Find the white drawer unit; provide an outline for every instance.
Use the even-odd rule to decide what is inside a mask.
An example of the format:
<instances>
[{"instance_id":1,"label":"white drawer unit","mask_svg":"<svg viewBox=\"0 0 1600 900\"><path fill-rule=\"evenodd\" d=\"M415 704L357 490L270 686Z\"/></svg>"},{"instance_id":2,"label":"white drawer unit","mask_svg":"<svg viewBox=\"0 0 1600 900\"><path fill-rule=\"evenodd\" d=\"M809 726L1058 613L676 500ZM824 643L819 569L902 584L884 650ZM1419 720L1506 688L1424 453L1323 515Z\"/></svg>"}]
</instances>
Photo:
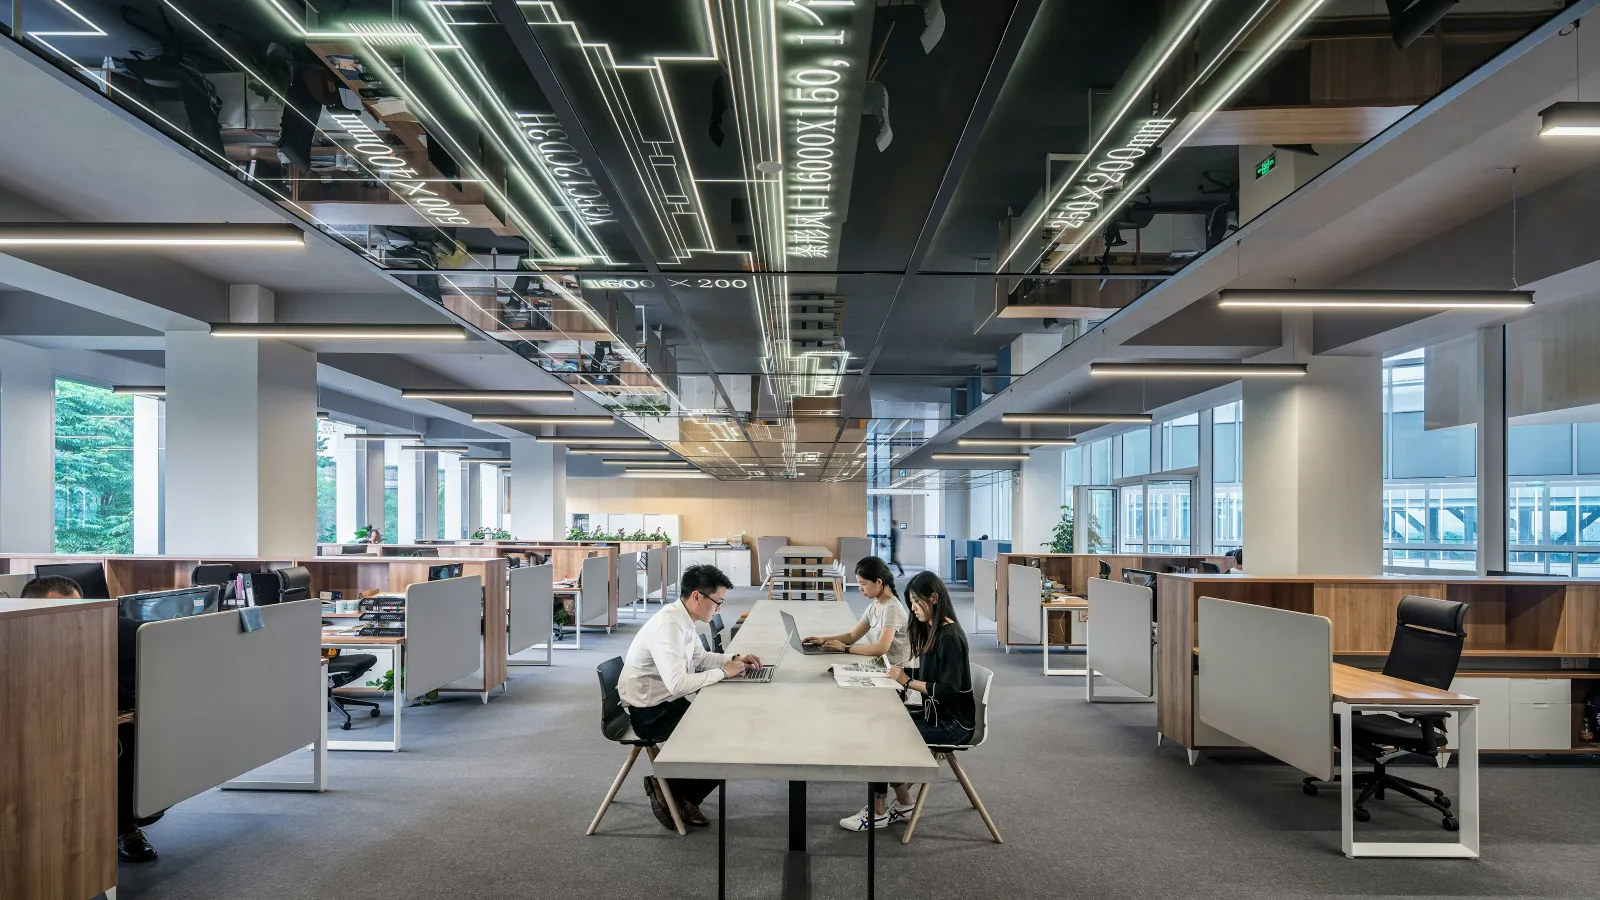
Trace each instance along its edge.
<instances>
[{"instance_id":1,"label":"white drawer unit","mask_svg":"<svg viewBox=\"0 0 1600 900\"><path fill-rule=\"evenodd\" d=\"M1480 701L1478 714L1480 750L1571 750L1571 679L1461 676L1453 680L1450 690L1477 697ZM1455 735L1455 717L1452 713L1447 728L1452 748L1459 745Z\"/></svg>"}]
</instances>

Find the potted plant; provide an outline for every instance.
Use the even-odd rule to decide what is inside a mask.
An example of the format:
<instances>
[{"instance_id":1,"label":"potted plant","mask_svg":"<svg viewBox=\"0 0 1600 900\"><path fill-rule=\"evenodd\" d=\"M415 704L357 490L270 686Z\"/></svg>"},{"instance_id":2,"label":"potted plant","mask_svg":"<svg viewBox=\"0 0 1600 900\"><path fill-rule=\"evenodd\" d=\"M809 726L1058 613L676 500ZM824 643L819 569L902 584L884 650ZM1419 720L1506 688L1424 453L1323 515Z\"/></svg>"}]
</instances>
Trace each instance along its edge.
<instances>
[{"instance_id":1,"label":"potted plant","mask_svg":"<svg viewBox=\"0 0 1600 900\"><path fill-rule=\"evenodd\" d=\"M1061 508L1061 518L1053 529L1051 542L1040 546L1047 546L1052 553L1068 554L1074 552L1074 516L1071 507L1064 505ZM1097 519L1091 512L1087 525L1087 546L1097 546L1100 542Z\"/></svg>"},{"instance_id":2,"label":"potted plant","mask_svg":"<svg viewBox=\"0 0 1600 900\"><path fill-rule=\"evenodd\" d=\"M392 695L395 689L395 672L392 668L385 671L384 675L378 680L366 682L366 686L375 688L386 694ZM430 705L438 700L439 690L434 690L419 698L412 698L412 702L421 705ZM404 674L402 670L401 677L401 684L403 685Z\"/></svg>"}]
</instances>

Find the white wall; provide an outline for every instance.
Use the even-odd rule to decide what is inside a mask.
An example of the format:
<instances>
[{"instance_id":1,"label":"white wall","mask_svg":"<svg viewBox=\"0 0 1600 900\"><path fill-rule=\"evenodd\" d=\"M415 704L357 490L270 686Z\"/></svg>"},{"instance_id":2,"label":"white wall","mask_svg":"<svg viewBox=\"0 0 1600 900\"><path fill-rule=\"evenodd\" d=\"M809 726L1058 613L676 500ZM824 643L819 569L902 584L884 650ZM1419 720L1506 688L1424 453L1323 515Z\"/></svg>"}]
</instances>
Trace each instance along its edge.
<instances>
[{"instance_id":1,"label":"white wall","mask_svg":"<svg viewBox=\"0 0 1600 900\"><path fill-rule=\"evenodd\" d=\"M512 439L510 446L511 470L511 531L518 540L548 540L565 538L567 526L567 502L566 447L560 444L542 443L529 439Z\"/></svg>"},{"instance_id":2,"label":"white wall","mask_svg":"<svg viewBox=\"0 0 1600 900\"><path fill-rule=\"evenodd\" d=\"M31 346L0 340L0 552L53 553L54 547L55 504L54 499L54 373L49 352Z\"/></svg>"}]
</instances>

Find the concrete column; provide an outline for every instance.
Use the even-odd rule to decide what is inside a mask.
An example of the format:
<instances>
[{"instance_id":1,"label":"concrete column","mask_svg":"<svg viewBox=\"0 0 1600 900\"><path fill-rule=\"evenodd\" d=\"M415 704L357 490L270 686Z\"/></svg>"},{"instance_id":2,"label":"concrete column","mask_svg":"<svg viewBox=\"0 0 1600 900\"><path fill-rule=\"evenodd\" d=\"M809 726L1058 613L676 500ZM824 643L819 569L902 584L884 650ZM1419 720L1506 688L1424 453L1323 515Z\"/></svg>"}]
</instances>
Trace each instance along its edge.
<instances>
[{"instance_id":1,"label":"concrete column","mask_svg":"<svg viewBox=\"0 0 1600 900\"><path fill-rule=\"evenodd\" d=\"M380 528L385 527L386 509L386 490L385 441L362 441L361 445L361 463L364 473L363 483L365 491L362 501L359 526L371 525ZM391 534L384 534L385 542L394 542L395 536Z\"/></svg>"},{"instance_id":2,"label":"concrete column","mask_svg":"<svg viewBox=\"0 0 1600 900\"><path fill-rule=\"evenodd\" d=\"M414 543L418 540L437 540L439 532L438 482L438 453L429 451L404 450L400 453L398 511L398 533L393 540L398 544Z\"/></svg>"},{"instance_id":3,"label":"concrete column","mask_svg":"<svg viewBox=\"0 0 1600 900\"><path fill-rule=\"evenodd\" d=\"M443 515L444 539L462 539L470 531L466 522L466 472L473 464L463 465L458 454L442 454L440 458L443 469L441 476L445 486Z\"/></svg>"},{"instance_id":4,"label":"concrete column","mask_svg":"<svg viewBox=\"0 0 1600 900\"><path fill-rule=\"evenodd\" d=\"M501 466L496 470L496 487L495 491L496 509L495 527L507 531L511 531L511 470L509 466ZM561 537L565 536L564 530Z\"/></svg>"},{"instance_id":5,"label":"concrete column","mask_svg":"<svg viewBox=\"0 0 1600 900\"><path fill-rule=\"evenodd\" d=\"M165 413L163 401L153 397L135 396L133 400L133 459L134 473L133 496L133 552L137 554L160 554L164 552L164 425Z\"/></svg>"},{"instance_id":6,"label":"concrete column","mask_svg":"<svg viewBox=\"0 0 1600 900\"><path fill-rule=\"evenodd\" d=\"M1243 439L1244 546L1247 571L1253 575L1312 574L1343 575L1375 575L1381 572L1382 416L1380 357L1326 357L1312 359L1307 377L1246 379L1243 383Z\"/></svg>"},{"instance_id":7,"label":"concrete column","mask_svg":"<svg viewBox=\"0 0 1600 900\"><path fill-rule=\"evenodd\" d=\"M1478 572L1507 570L1508 545L1506 433L1507 429L1507 402L1505 325L1480 329L1478 333L1479 376L1481 387L1477 399L1477 480Z\"/></svg>"},{"instance_id":8,"label":"concrete column","mask_svg":"<svg viewBox=\"0 0 1600 900\"><path fill-rule=\"evenodd\" d=\"M566 533L566 450L564 444L542 443L528 439L512 439L510 456L512 462L511 499L512 526L509 530L520 540L552 540L564 538Z\"/></svg>"},{"instance_id":9,"label":"concrete column","mask_svg":"<svg viewBox=\"0 0 1600 900\"><path fill-rule=\"evenodd\" d=\"M1047 550L1053 538L1053 529L1060 519L1063 493L1064 448L1043 447L1032 450L1027 461L1023 462L1018 474L1019 486L1014 498L1013 519L1013 546L1016 553L1035 553Z\"/></svg>"},{"instance_id":10,"label":"concrete column","mask_svg":"<svg viewBox=\"0 0 1600 900\"><path fill-rule=\"evenodd\" d=\"M316 483L316 355L278 341L218 337L198 332L176 332L166 335L167 417L166 509L174 511L167 524L166 552L178 556L287 558L314 555L317 532Z\"/></svg>"},{"instance_id":11,"label":"concrete column","mask_svg":"<svg viewBox=\"0 0 1600 900\"><path fill-rule=\"evenodd\" d=\"M55 551L55 420L54 373L48 351L8 341L0 341L0 552L51 553Z\"/></svg>"},{"instance_id":12,"label":"concrete column","mask_svg":"<svg viewBox=\"0 0 1600 900\"><path fill-rule=\"evenodd\" d=\"M468 536L487 523L484 515L482 465L476 462L463 464L463 484L465 515L464 536Z\"/></svg>"},{"instance_id":13,"label":"concrete column","mask_svg":"<svg viewBox=\"0 0 1600 900\"><path fill-rule=\"evenodd\" d=\"M421 489L422 529L421 537L425 540L438 540L440 533L440 515L439 490L440 484L439 453L430 451L417 454L422 457L420 468L422 479Z\"/></svg>"},{"instance_id":14,"label":"concrete column","mask_svg":"<svg viewBox=\"0 0 1600 900\"><path fill-rule=\"evenodd\" d=\"M364 442L351 441L342 436L331 437L336 469L336 516L335 539L340 542L352 541L356 531L365 525L366 495L369 485L366 468ZM381 477L378 485L381 492Z\"/></svg>"},{"instance_id":15,"label":"concrete column","mask_svg":"<svg viewBox=\"0 0 1600 900\"><path fill-rule=\"evenodd\" d=\"M1191 540L1191 551L1198 554L1210 554L1214 548L1213 530L1215 515L1214 425L1213 408L1208 407L1198 413L1198 473L1191 502L1192 515Z\"/></svg>"}]
</instances>

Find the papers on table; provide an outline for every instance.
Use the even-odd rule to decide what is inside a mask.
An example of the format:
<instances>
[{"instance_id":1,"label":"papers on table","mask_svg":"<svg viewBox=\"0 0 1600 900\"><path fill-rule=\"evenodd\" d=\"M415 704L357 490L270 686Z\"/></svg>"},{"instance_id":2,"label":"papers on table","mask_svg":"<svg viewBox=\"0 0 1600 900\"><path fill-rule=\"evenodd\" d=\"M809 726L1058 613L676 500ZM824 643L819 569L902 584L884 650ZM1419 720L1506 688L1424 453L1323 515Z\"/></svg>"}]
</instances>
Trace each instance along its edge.
<instances>
[{"instance_id":1,"label":"papers on table","mask_svg":"<svg viewBox=\"0 0 1600 900\"><path fill-rule=\"evenodd\" d=\"M853 689L872 688L884 688L898 690L900 685L886 675L886 669L870 663L849 665L833 665L832 670L836 686Z\"/></svg>"}]
</instances>

